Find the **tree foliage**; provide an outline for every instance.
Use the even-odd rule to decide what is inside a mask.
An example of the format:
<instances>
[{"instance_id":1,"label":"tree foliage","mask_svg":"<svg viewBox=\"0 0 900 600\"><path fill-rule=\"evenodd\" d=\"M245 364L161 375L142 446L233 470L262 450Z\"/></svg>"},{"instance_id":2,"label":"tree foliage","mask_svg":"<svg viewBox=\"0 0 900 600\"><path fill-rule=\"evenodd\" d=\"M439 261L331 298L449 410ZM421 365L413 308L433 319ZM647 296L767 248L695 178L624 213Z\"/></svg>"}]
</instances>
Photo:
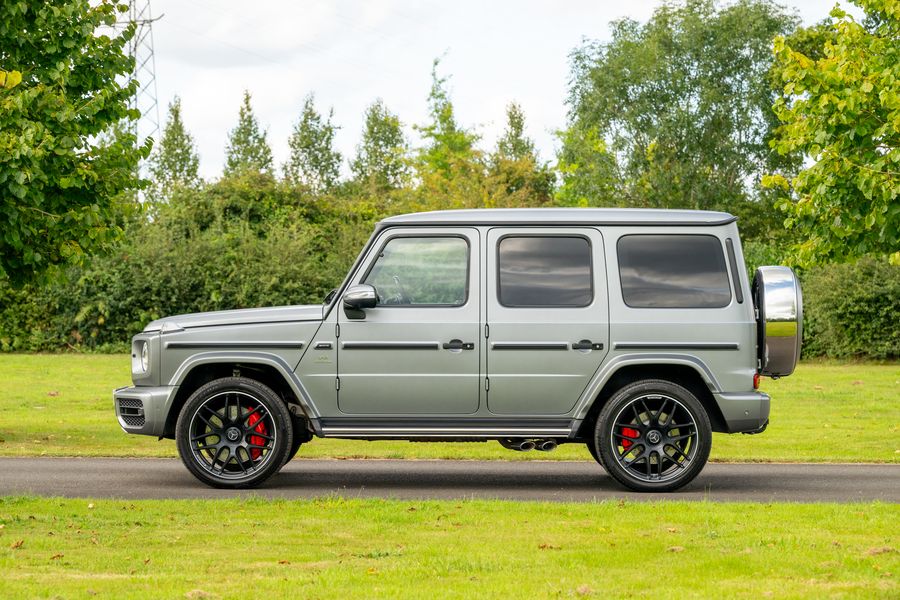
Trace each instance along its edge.
<instances>
[{"instance_id":1,"label":"tree foliage","mask_svg":"<svg viewBox=\"0 0 900 600\"><path fill-rule=\"evenodd\" d=\"M626 205L670 208L727 209L737 202L757 198L756 186L763 173L779 158L770 151L767 143L775 122L771 113L772 93L768 84L773 37L791 30L797 19L767 0L742 0L717 8L713 0L688 0L682 3L667 3L657 8L645 25L627 18L612 22L612 40L608 43L588 42L572 54L572 85L569 98L570 126L564 134L560 162L563 180L561 199L568 204L594 204L596 199Z\"/></svg>"},{"instance_id":2,"label":"tree foliage","mask_svg":"<svg viewBox=\"0 0 900 600\"><path fill-rule=\"evenodd\" d=\"M177 188L186 187L196 187L199 183L199 155L193 138L186 128L182 119L180 98L176 96L168 108L168 114L162 137L149 161L149 172L151 179L152 195L155 200L163 200Z\"/></svg>"},{"instance_id":3,"label":"tree foliage","mask_svg":"<svg viewBox=\"0 0 900 600\"><path fill-rule=\"evenodd\" d=\"M435 59L432 70L432 85L428 96L429 122L415 127L422 137L425 144L419 151L418 166L420 175L433 175L448 181L459 175L473 174L477 171L481 156L475 145L479 138L477 134L460 126L457 121L454 108L447 85L448 78L439 76L438 71L440 61Z\"/></svg>"},{"instance_id":4,"label":"tree foliage","mask_svg":"<svg viewBox=\"0 0 900 600\"><path fill-rule=\"evenodd\" d=\"M357 146L356 155L351 162L351 171L356 182L378 191L384 191L397 189L408 183L409 175L408 153L409 149L399 117L389 111L379 98L367 108L360 144Z\"/></svg>"},{"instance_id":5,"label":"tree foliage","mask_svg":"<svg viewBox=\"0 0 900 600\"><path fill-rule=\"evenodd\" d=\"M133 65L124 48L134 34L133 24L117 35L101 34L97 29L113 25L122 9L109 1L69 0L51 3L7 1L0 4L0 218L4 222L0 242L0 272L19 283L44 273L49 266L81 261L84 255L108 249L121 235L121 215L135 207L133 197L124 193L140 186L136 167L140 158L147 156L152 140L139 149L129 128L113 126L137 118L137 112L128 108L129 98L135 93L137 82L124 82Z\"/></svg>"},{"instance_id":6,"label":"tree foliage","mask_svg":"<svg viewBox=\"0 0 900 600\"><path fill-rule=\"evenodd\" d=\"M516 103L510 103L507 107L507 123L503 133L498 140L496 148L489 158L489 178L497 189L504 195L503 206L524 206L535 203L542 204L549 202L552 196L555 180L555 175L546 163L541 161L532 139L525 134L525 116L520 106ZM498 205L498 200L493 199L488 202L493 206Z\"/></svg>"},{"instance_id":7,"label":"tree foliage","mask_svg":"<svg viewBox=\"0 0 900 600\"><path fill-rule=\"evenodd\" d=\"M288 141L290 152L289 161L283 166L285 177L290 181L304 185L313 191L319 193L329 190L338 182L342 160L341 154L334 149L334 138L337 128L332 121L334 109L330 109L325 119L315 108L314 95L310 94L305 98L300 118L296 124Z\"/></svg>"},{"instance_id":8,"label":"tree foliage","mask_svg":"<svg viewBox=\"0 0 900 600\"><path fill-rule=\"evenodd\" d=\"M781 154L806 156L813 162L794 177L778 172L766 182L792 194L780 205L788 214L787 225L803 233L805 240L796 247L796 260L801 264L847 259L871 253L888 254L894 263L900 264L900 85L900 4L895 0L854 0L865 12L865 20L860 24L838 7L831 11L831 23L803 31L797 38L778 38L775 43L776 71L782 87L773 109L782 123L772 144Z\"/></svg>"},{"instance_id":9,"label":"tree foliage","mask_svg":"<svg viewBox=\"0 0 900 600\"><path fill-rule=\"evenodd\" d=\"M249 170L271 174L273 162L272 152L267 141L266 131L261 129L253 112L251 104L251 94L245 90L239 112L238 123L234 129L229 132L228 143L226 149L226 162L223 175L229 175L238 174L243 171Z\"/></svg>"}]
</instances>

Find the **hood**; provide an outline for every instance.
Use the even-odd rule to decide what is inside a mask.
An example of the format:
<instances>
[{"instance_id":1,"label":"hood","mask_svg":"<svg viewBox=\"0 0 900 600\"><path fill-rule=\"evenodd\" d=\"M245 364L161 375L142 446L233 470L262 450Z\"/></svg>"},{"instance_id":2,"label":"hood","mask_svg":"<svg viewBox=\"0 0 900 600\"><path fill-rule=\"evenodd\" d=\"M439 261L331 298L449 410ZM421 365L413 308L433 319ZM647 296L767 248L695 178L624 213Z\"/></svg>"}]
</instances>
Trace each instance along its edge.
<instances>
[{"instance_id":1,"label":"hood","mask_svg":"<svg viewBox=\"0 0 900 600\"><path fill-rule=\"evenodd\" d=\"M185 314L167 317L150 322L144 329L143 332L170 331L200 327L265 323L312 321L320 321L323 317L324 305L305 305L246 309Z\"/></svg>"}]
</instances>

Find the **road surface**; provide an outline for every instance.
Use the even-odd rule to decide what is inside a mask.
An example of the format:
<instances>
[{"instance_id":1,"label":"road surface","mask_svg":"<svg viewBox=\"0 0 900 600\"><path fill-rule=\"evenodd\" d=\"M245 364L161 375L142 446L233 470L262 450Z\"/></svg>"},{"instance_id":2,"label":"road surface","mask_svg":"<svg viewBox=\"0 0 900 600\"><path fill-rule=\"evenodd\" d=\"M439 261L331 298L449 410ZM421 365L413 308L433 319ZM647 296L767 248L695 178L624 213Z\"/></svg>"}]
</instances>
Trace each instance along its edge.
<instances>
[{"instance_id":1,"label":"road surface","mask_svg":"<svg viewBox=\"0 0 900 600\"><path fill-rule=\"evenodd\" d=\"M613 498L636 500L673 500L829 502L873 501L900 502L900 465L798 464L709 464L693 482L678 492L667 494L639 494L626 491L593 462L528 461L374 460L327 460L295 459L259 489L236 491L207 488L192 477L177 459L75 458L0 458L0 494L33 494L45 496L140 499L145 498L224 498L252 495L275 498L307 498L326 495L369 498L432 499L489 498L537 501L589 501Z\"/></svg>"}]
</instances>

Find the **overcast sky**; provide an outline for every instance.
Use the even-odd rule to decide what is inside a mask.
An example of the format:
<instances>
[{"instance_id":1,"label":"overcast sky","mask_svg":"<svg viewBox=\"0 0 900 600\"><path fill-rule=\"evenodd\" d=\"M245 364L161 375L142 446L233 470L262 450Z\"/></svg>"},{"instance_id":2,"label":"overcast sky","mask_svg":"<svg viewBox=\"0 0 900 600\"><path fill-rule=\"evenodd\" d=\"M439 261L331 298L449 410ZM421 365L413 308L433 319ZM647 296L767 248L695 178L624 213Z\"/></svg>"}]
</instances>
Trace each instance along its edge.
<instances>
[{"instance_id":1,"label":"overcast sky","mask_svg":"<svg viewBox=\"0 0 900 600\"><path fill-rule=\"evenodd\" d=\"M459 122L483 135L483 147L490 148L505 125L505 105L514 100L524 109L528 131L545 159L553 159L556 143L554 132L565 125L569 53L585 39L609 39L609 21L627 16L644 22L660 2L647 0L599 1L568 0L554 1L423 0L418 2L397 0L279 0L151 0L154 42L160 119L164 122L167 105L176 94L182 98L184 121L199 146L202 176L210 179L220 176L228 131L234 127L243 89L251 90L254 111L267 133L279 169L287 154L287 139L307 93L315 93L318 108L323 112L333 106L335 123L340 126L335 145L347 157L352 155L359 138L364 110L375 98L382 98L391 111L399 115L411 140L416 141L410 125L425 122L432 60L442 56L440 72L450 77L450 89ZM823 19L834 3L828 0L794 0L789 4L807 25Z\"/></svg>"}]
</instances>

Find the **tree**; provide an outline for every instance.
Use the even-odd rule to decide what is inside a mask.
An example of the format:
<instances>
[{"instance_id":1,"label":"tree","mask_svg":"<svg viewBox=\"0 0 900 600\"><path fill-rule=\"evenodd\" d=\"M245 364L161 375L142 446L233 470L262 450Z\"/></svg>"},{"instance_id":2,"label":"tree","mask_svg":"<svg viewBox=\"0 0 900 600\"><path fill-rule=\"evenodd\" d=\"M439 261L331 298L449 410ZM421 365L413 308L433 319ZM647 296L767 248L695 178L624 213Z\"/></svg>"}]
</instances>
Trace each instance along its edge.
<instances>
[{"instance_id":1,"label":"tree","mask_svg":"<svg viewBox=\"0 0 900 600\"><path fill-rule=\"evenodd\" d=\"M193 138L185 128L181 115L181 100L176 96L168 108L168 115L161 140L149 161L149 171L152 179L151 184L154 199L167 198L175 187L195 187L200 181L198 173L199 165L199 155Z\"/></svg>"},{"instance_id":2,"label":"tree","mask_svg":"<svg viewBox=\"0 0 900 600\"><path fill-rule=\"evenodd\" d=\"M453 105L446 87L448 78L439 76L437 70L441 61L437 59L433 62L432 75L432 84L428 99L430 123L414 127L421 135L425 143L418 156L420 176L424 174L433 174L441 178L449 180L462 172L463 174L478 170L480 154L474 147L479 138L476 134L463 128L457 123Z\"/></svg>"},{"instance_id":3,"label":"tree","mask_svg":"<svg viewBox=\"0 0 900 600\"><path fill-rule=\"evenodd\" d=\"M320 193L330 190L339 180L342 155L334 149L334 138L337 128L332 122L334 109L330 109L326 119L315 108L313 93L305 98L300 119L296 124L289 140L290 154L288 162L283 167L286 180L296 183L300 183L316 193Z\"/></svg>"},{"instance_id":4,"label":"tree","mask_svg":"<svg viewBox=\"0 0 900 600\"><path fill-rule=\"evenodd\" d=\"M489 180L495 184L506 197L503 201L505 205L523 206L547 203L552 195L555 176L549 167L539 159L533 140L525 134L525 116L520 106L516 103L510 103L507 108L507 124L503 133L497 142L497 147L490 157ZM493 199L490 204L497 205L498 199Z\"/></svg>"},{"instance_id":5,"label":"tree","mask_svg":"<svg viewBox=\"0 0 900 600\"><path fill-rule=\"evenodd\" d=\"M70 0L51 3L5 2L0 5L0 219L4 223L0 237L0 271L17 284L41 276L50 266L79 261L87 254L106 250L121 237L121 214L136 207L134 196L126 194L140 185L136 163L148 155L153 140L138 148L131 128L113 125L138 119L138 112L127 107L139 84L124 77L134 68L124 49L136 30L132 23L117 35L95 33L101 27L111 27L122 10L109 1Z\"/></svg>"},{"instance_id":6,"label":"tree","mask_svg":"<svg viewBox=\"0 0 900 600\"><path fill-rule=\"evenodd\" d=\"M656 9L646 25L626 18L613 22L611 43L586 43L572 55L572 84L569 97L569 123L560 157L564 183L561 194L568 203L593 203L590 193L613 193L615 202L622 205L708 209L729 208L733 203L758 198L757 183L774 161L790 161L771 152L767 142L776 123L771 112L772 96L768 77L772 62L771 41L776 35L790 31L798 20L767 0L741 0L717 9L712 0L687 0L682 3L666 3Z\"/></svg>"},{"instance_id":7,"label":"tree","mask_svg":"<svg viewBox=\"0 0 900 600\"><path fill-rule=\"evenodd\" d=\"M848 259L870 253L891 255L891 261L900 265L900 83L900 5L894 0L854 0L865 12L865 20L860 24L838 7L831 11L832 23L805 31L806 48L782 37L775 40L776 70L783 85L773 107L781 124L771 145L781 154L807 157L812 163L793 178L777 172L766 183L793 194L781 203L789 226L804 233L804 241L795 248L795 259L801 264ZM809 44L810 36L819 43Z\"/></svg>"},{"instance_id":8,"label":"tree","mask_svg":"<svg viewBox=\"0 0 900 600\"><path fill-rule=\"evenodd\" d=\"M238 125L230 131L226 151L226 164L223 172L226 177L248 170L265 173L271 173L273 160L272 153L266 138L266 130L261 130L251 107L251 94L245 90L239 112Z\"/></svg>"},{"instance_id":9,"label":"tree","mask_svg":"<svg viewBox=\"0 0 900 600\"><path fill-rule=\"evenodd\" d=\"M356 181L380 191L385 191L400 188L408 180L408 167L407 160L408 146L399 118L388 110L382 100L378 99L367 108L361 142L357 147L355 158L351 161L351 170Z\"/></svg>"}]
</instances>

